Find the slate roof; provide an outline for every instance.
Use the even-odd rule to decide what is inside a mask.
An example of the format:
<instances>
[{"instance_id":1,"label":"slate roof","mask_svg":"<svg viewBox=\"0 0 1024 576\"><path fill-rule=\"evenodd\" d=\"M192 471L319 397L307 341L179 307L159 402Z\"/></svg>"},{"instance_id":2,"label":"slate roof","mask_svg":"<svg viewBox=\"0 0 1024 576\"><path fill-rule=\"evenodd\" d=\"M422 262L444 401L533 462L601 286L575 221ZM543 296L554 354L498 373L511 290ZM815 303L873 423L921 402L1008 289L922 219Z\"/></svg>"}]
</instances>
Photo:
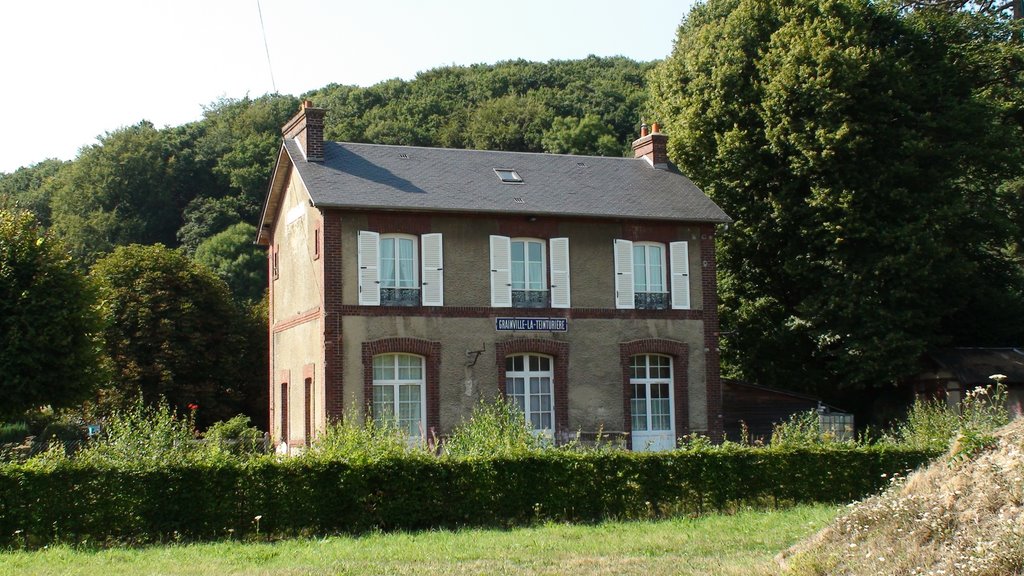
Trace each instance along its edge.
<instances>
[{"instance_id":1,"label":"slate roof","mask_svg":"<svg viewBox=\"0 0 1024 576\"><path fill-rule=\"evenodd\" d=\"M674 169L666 170L654 169L644 159L471 150L349 143L325 142L323 162L307 162L295 140L285 140L285 150L314 202L318 207L458 212L517 213L544 215L627 218L724 223L732 220L687 178ZM524 183L502 183L494 171L496 169L516 169Z\"/></svg>"}]
</instances>

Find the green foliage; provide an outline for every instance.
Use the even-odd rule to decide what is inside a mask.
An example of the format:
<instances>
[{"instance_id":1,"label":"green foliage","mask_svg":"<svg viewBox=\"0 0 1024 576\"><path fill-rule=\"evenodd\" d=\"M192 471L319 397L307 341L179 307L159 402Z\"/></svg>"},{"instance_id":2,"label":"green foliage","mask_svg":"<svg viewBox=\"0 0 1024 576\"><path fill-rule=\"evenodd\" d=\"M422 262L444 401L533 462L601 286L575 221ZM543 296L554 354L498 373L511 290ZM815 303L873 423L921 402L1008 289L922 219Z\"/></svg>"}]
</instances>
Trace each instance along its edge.
<instances>
[{"instance_id":1,"label":"green foliage","mask_svg":"<svg viewBox=\"0 0 1024 576\"><path fill-rule=\"evenodd\" d=\"M360 463L373 462L413 455L426 455L425 447L417 443L411 443L406 433L395 426L368 418L363 423L355 413L349 413L342 421L329 423L325 430L316 437L309 448L301 456L307 459Z\"/></svg>"},{"instance_id":2,"label":"green foliage","mask_svg":"<svg viewBox=\"0 0 1024 576\"><path fill-rule=\"evenodd\" d=\"M251 204L243 198L236 196L230 196L221 198L199 197L192 201L186 206L183 216L184 222L177 234L177 239L183 249L189 254L194 254L199 245L205 240L242 221L253 221L258 214L259 206Z\"/></svg>"},{"instance_id":3,"label":"green foliage","mask_svg":"<svg viewBox=\"0 0 1024 576\"><path fill-rule=\"evenodd\" d=\"M264 433L256 427L251 426L249 416L239 415L227 420L214 423L203 433L204 447L207 452L228 454L240 457L253 456L264 453Z\"/></svg>"},{"instance_id":4,"label":"green foliage","mask_svg":"<svg viewBox=\"0 0 1024 576\"><path fill-rule=\"evenodd\" d=\"M793 414L786 420L774 425L770 441L771 446L780 448L809 447L840 442L831 431L822 432L820 418L816 410L811 410Z\"/></svg>"},{"instance_id":5,"label":"green foliage","mask_svg":"<svg viewBox=\"0 0 1024 576\"><path fill-rule=\"evenodd\" d=\"M1002 311L1011 341L1020 340L1024 317L1019 290L1022 268L1002 250L1021 228L1010 219L1018 210L1003 184L1016 177L1024 157L1019 70L1024 48L1012 39L1012 25L973 14L901 13L885 4L859 0L799 1L713 0L695 7L680 26L674 51L651 76L649 110L671 136L669 153L673 160L736 221L718 237L725 371L765 385L792 388L878 386L912 372L921 353L930 346L992 337L955 320ZM987 269L1002 282L979 282L976 274Z\"/></svg>"},{"instance_id":6,"label":"green foliage","mask_svg":"<svg viewBox=\"0 0 1024 576\"><path fill-rule=\"evenodd\" d=\"M411 81L393 79L366 88L331 84L305 96L327 109L325 137L331 140L413 145L541 151L543 137L555 117L574 118L596 117L602 125L609 125L618 153L635 137L648 66L621 57L602 58L592 56L584 59L540 63L521 60L465 67L447 66L423 72ZM605 151L611 148L608 138L601 146L583 153ZM504 120L515 123L518 128L493 124Z\"/></svg>"},{"instance_id":7,"label":"green foliage","mask_svg":"<svg viewBox=\"0 0 1024 576\"><path fill-rule=\"evenodd\" d=\"M588 115L581 119L563 117L555 118L550 129L545 132L542 141L544 149L548 153L610 156L622 156L626 146L616 138L610 125L605 123L595 115Z\"/></svg>"},{"instance_id":8,"label":"green foliage","mask_svg":"<svg viewBox=\"0 0 1024 576\"><path fill-rule=\"evenodd\" d=\"M959 415L955 409L951 408L943 401L928 399L917 399L910 408L904 421L897 425L895 432L895 440L913 448L946 451L959 428Z\"/></svg>"},{"instance_id":9,"label":"green foliage","mask_svg":"<svg viewBox=\"0 0 1024 576\"><path fill-rule=\"evenodd\" d=\"M225 281L236 299L240 301L256 302L261 298L266 289L267 281L267 260L265 248L255 245L256 226L245 222L239 222L205 240L196 248L194 257L197 262L209 268Z\"/></svg>"},{"instance_id":10,"label":"green foliage","mask_svg":"<svg viewBox=\"0 0 1024 576\"><path fill-rule=\"evenodd\" d=\"M27 167L23 167L10 174L0 174L0 209L13 210L19 209L31 211L44 228L48 227L50 222L50 201L53 187L48 183L69 163L54 159L49 159Z\"/></svg>"},{"instance_id":11,"label":"green foliage","mask_svg":"<svg viewBox=\"0 0 1024 576\"><path fill-rule=\"evenodd\" d=\"M177 411L185 411L190 404L199 404L199 424L204 425L238 414L242 399L241 387L250 371L245 365L245 334L248 324L231 299L227 286L209 270L192 261L180 251L168 249L161 245L147 246L132 245L117 248L113 253L96 263L90 273L100 290L103 313L107 319L106 348L113 372L112 387L129 401L139 394L150 405L165 397Z\"/></svg>"},{"instance_id":12,"label":"green foliage","mask_svg":"<svg viewBox=\"0 0 1024 576\"><path fill-rule=\"evenodd\" d=\"M466 128L468 146L478 149L493 150L535 152L542 150L541 140L552 121L552 114L545 104L534 97L511 94L481 103L472 114Z\"/></svg>"},{"instance_id":13,"label":"green foliage","mask_svg":"<svg viewBox=\"0 0 1024 576\"><path fill-rule=\"evenodd\" d=\"M95 293L85 277L79 273L61 243L52 235L41 231L31 213L0 210L0 375L0 393L5 399L0 405L0 417L18 416L28 409L48 405L59 407L73 405L88 397L102 376L99 360L99 339L102 321L95 309Z\"/></svg>"},{"instance_id":14,"label":"green foliage","mask_svg":"<svg viewBox=\"0 0 1024 576\"><path fill-rule=\"evenodd\" d=\"M492 402L481 401L475 406L469 419L456 427L443 445L443 453L448 456L459 458L507 457L532 453L541 450L545 445L542 439L534 435L520 411L514 402L500 398Z\"/></svg>"},{"instance_id":15,"label":"green foliage","mask_svg":"<svg viewBox=\"0 0 1024 576\"><path fill-rule=\"evenodd\" d=\"M67 243L76 260L85 267L118 245L133 243L171 243L180 224L184 197L188 195L191 164L179 162L174 132L157 130L151 123L142 122L105 135L100 138L100 143L83 149L76 160L55 177L51 203L53 228Z\"/></svg>"},{"instance_id":16,"label":"green foliage","mask_svg":"<svg viewBox=\"0 0 1024 576\"><path fill-rule=\"evenodd\" d=\"M28 425L23 422L15 422L11 423L0 423L0 444L16 443L21 442L30 434Z\"/></svg>"},{"instance_id":17,"label":"green foliage","mask_svg":"<svg viewBox=\"0 0 1024 576\"><path fill-rule=\"evenodd\" d=\"M1006 408L1007 389L1000 380L993 386L979 387L966 392L958 408L937 400L915 400L904 421L896 427L894 441L912 448L940 451L950 450L950 461L955 462L969 459L979 452L995 445L996 439L993 433L999 428L1009 423L1009 414Z\"/></svg>"},{"instance_id":18,"label":"green foliage","mask_svg":"<svg viewBox=\"0 0 1024 576\"><path fill-rule=\"evenodd\" d=\"M169 462L180 462L195 461L199 452L195 445L196 430L193 414L182 414L167 404L159 403L147 406L140 399L122 409L117 409L102 423L101 434L91 440L73 456L76 461L95 465L108 464L126 468L151 466Z\"/></svg>"},{"instance_id":19,"label":"green foliage","mask_svg":"<svg viewBox=\"0 0 1024 576\"><path fill-rule=\"evenodd\" d=\"M262 534L285 535L484 526L512 526L548 521L590 522L605 519L653 518L784 503L846 502L883 488L886 476L920 465L934 453L879 446L836 446L807 449L757 449L732 445L659 453L547 451L508 457L478 458L434 458L416 454L353 460L302 457L283 460L269 456L245 460L196 461L178 453L174 442L155 441L155 448L139 447L146 458L115 464L117 458L33 460L27 463L0 465L0 546L40 546L54 542L150 542L172 538L204 539L253 536L258 522ZM187 443L181 421L165 415L158 418L165 431L158 438L178 438L180 445ZM147 433L137 428L123 443L130 447L133 435Z\"/></svg>"}]
</instances>

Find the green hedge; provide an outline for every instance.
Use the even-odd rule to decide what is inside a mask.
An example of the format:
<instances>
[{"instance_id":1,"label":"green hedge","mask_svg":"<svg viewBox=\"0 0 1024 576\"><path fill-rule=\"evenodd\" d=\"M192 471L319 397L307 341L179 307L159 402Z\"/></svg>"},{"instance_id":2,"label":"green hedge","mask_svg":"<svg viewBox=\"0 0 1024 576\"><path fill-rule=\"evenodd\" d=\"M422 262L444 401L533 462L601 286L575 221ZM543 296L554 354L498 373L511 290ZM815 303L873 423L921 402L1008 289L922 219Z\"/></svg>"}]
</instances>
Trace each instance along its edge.
<instances>
[{"instance_id":1,"label":"green hedge","mask_svg":"<svg viewBox=\"0 0 1024 576\"><path fill-rule=\"evenodd\" d=\"M269 457L243 462L130 467L88 464L69 459L49 464L9 464L0 466L0 547L33 547L55 542L123 543L251 537L257 534L278 536L462 526L513 526L541 520L595 521L607 518L643 518L726 509L737 505L775 505L802 502L847 502L877 491L886 484L886 475L913 469L936 454L890 446L836 446L819 449L771 449L730 446L657 453L551 451L511 458L462 459L413 456L356 464L307 458L281 459Z\"/></svg>"}]
</instances>

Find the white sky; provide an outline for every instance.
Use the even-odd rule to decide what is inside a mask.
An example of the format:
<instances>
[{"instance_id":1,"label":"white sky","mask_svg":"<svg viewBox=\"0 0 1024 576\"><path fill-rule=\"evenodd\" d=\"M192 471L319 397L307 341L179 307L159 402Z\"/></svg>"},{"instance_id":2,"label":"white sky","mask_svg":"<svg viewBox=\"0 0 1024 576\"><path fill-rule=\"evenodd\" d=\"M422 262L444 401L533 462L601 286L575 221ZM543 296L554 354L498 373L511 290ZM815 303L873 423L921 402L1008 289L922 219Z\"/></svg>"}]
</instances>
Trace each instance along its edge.
<instances>
[{"instance_id":1,"label":"white sky","mask_svg":"<svg viewBox=\"0 0 1024 576\"><path fill-rule=\"evenodd\" d=\"M162 128L201 119L202 108L221 98L257 97L274 91L260 24L261 9L277 93L296 95L333 83L366 86L391 78L411 79L418 72L445 65L465 65L521 58L534 61L622 55L642 62L666 57L670 53L675 32L693 0L518 0L507 2L480 0L394 0L353 2L340 0L54 0L0 1L0 123L6 135L0 139L0 172L8 172L50 158L73 159L81 147L95 143L98 136L145 119Z\"/></svg>"}]
</instances>

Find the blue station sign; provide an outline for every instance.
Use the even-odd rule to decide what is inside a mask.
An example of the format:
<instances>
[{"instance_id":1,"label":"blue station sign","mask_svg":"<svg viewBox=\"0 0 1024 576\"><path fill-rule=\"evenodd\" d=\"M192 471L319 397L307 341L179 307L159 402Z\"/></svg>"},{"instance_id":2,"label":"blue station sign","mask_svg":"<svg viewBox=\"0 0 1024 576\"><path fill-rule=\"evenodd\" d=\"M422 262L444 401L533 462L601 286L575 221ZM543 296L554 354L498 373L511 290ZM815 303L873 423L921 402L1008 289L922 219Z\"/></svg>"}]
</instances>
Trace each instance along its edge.
<instances>
[{"instance_id":1,"label":"blue station sign","mask_svg":"<svg viewBox=\"0 0 1024 576\"><path fill-rule=\"evenodd\" d=\"M566 332L568 327L566 318L527 318L505 317L499 317L495 319L495 329L498 331L533 331L556 332Z\"/></svg>"}]
</instances>

